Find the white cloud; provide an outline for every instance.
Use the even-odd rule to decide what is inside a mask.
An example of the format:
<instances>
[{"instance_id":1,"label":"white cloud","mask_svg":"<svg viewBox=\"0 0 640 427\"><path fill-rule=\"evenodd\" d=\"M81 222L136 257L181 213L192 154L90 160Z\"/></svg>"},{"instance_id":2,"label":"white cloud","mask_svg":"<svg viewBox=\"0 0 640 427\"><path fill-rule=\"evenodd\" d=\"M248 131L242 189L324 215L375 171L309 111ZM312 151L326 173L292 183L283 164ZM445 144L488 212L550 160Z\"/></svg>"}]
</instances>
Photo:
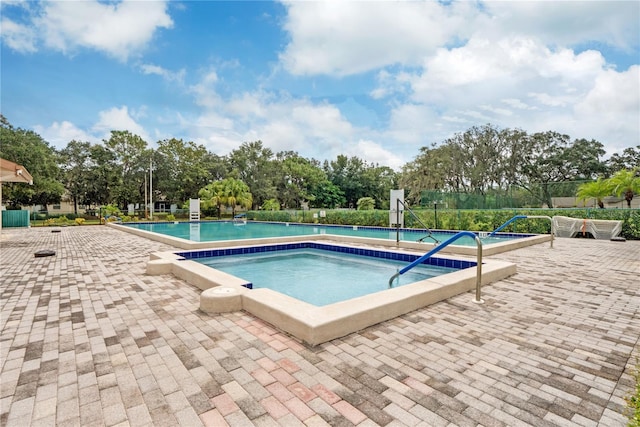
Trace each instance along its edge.
<instances>
[{"instance_id":1,"label":"white cloud","mask_svg":"<svg viewBox=\"0 0 640 427\"><path fill-rule=\"evenodd\" d=\"M216 91L216 87L219 80L218 73L214 70L209 70L199 82L189 87L189 91L194 95L196 104L203 107L210 108L214 108L220 104L220 99Z\"/></svg>"},{"instance_id":2,"label":"white cloud","mask_svg":"<svg viewBox=\"0 0 640 427\"><path fill-rule=\"evenodd\" d=\"M111 130L124 131L128 131L140 137L149 143L153 142L143 126L136 122L132 115L135 116L135 112L131 113L131 115L127 106L123 106L119 108L115 107L108 110L99 112L99 118L97 123L93 126L92 131L97 134L100 134L102 139L109 139Z\"/></svg>"},{"instance_id":3,"label":"white cloud","mask_svg":"<svg viewBox=\"0 0 640 427\"><path fill-rule=\"evenodd\" d=\"M47 141L58 149L65 148L69 142L73 140L93 143L98 142L97 138L89 134L72 123L68 121L64 121L60 122L53 122L50 126L46 127L39 125L34 126L34 130L43 137L43 139Z\"/></svg>"},{"instance_id":4,"label":"white cloud","mask_svg":"<svg viewBox=\"0 0 640 427\"><path fill-rule=\"evenodd\" d=\"M531 107L530 105L525 103L520 99L510 98L505 98L507 99L502 99L501 102L513 108L518 109L524 110L535 109L535 107Z\"/></svg>"},{"instance_id":5,"label":"white cloud","mask_svg":"<svg viewBox=\"0 0 640 427\"><path fill-rule=\"evenodd\" d=\"M370 2L338 1L310 2L291 1L285 3L288 11L284 28L290 36L290 42L279 57L286 70L294 74L327 74L346 75L363 72L393 64L418 65L424 56L438 47L468 34L469 28L462 25L469 14L474 14L473 6L466 2L456 2L449 6L434 1L416 2Z\"/></svg>"},{"instance_id":6,"label":"white cloud","mask_svg":"<svg viewBox=\"0 0 640 427\"><path fill-rule=\"evenodd\" d=\"M564 107L571 103L572 99L566 96L555 96L548 93L540 93L532 92L527 95L536 101L543 106L550 107Z\"/></svg>"},{"instance_id":7,"label":"white cloud","mask_svg":"<svg viewBox=\"0 0 640 427\"><path fill-rule=\"evenodd\" d=\"M30 53L37 51L36 44L36 35L32 28L15 22L9 19L3 17L0 22L0 28L3 30L0 32L2 40L8 47L16 51Z\"/></svg>"},{"instance_id":8,"label":"white cloud","mask_svg":"<svg viewBox=\"0 0 640 427\"><path fill-rule=\"evenodd\" d=\"M452 49L439 49L435 55L425 61L423 73L415 77L413 84L413 99L422 101L455 102L459 99L462 104L472 96L480 100L494 99L496 93L500 93L502 98L512 98L516 94L522 95L525 88L526 92L541 93L552 91L563 95L585 87L606 65L604 60L598 52L588 51L576 54L566 48L554 51L532 38L507 38L492 42L492 40L472 38L466 45Z\"/></svg>"},{"instance_id":9,"label":"white cloud","mask_svg":"<svg viewBox=\"0 0 640 427\"><path fill-rule=\"evenodd\" d=\"M155 32L160 28L172 28L173 22L167 12L167 3L163 1L144 1L126 0L116 3L105 3L93 0L83 1L53 1L44 3L40 17L34 20L34 24L39 30L46 46L67 53L73 53L79 48L88 48L104 52L124 62L132 55L147 47Z\"/></svg>"},{"instance_id":10,"label":"white cloud","mask_svg":"<svg viewBox=\"0 0 640 427\"><path fill-rule=\"evenodd\" d=\"M143 74L148 75L157 75L161 77L168 82L176 82L182 84L184 83L184 79L187 71L183 68L178 71L174 72L157 65L153 64L141 64L139 67Z\"/></svg>"},{"instance_id":11,"label":"white cloud","mask_svg":"<svg viewBox=\"0 0 640 427\"><path fill-rule=\"evenodd\" d=\"M391 167L393 169L400 170L402 166L408 160L403 157L386 148L382 144L369 140L358 140L352 145L345 147L341 154L343 154L349 157L354 156L366 160L370 163Z\"/></svg>"},{"instance_id":12,"label":"white cloud","mask_svg":"<svg viewBox=\"0 0 640 427\"><path fill-rule=\"evenodd\" d=\"M638 34L640 30L640 4L636 1L488 1L482 3L485 13L490 16L492 25L481 26L477 29L486 35L493 34L500 38L507 34L537 34L544 43L552 45L574 45L595 40L624 49L631 47L630 43L638 44Z\"/></svg>"},{"instance_id":13,"label":"white cloud","mask_svg":"<svg viewBox=\"0 0 640 427\"><path fill-rule=\"evenodd\" d=\"M508 38L521 39L537 39L542 45L557 46L575 46L596 41L624 50L637 47L640 30L640 3L633 1L583 1L579 2L519 1L452 2L448 4L431 1L389 2L311 2L287 1L286 5L288 12L284 26L291 40L279 57L285 69L296 75L328 74L342 76L374 70L393 65L418 66L439 49L460 44L473 37L490 43Z\"/></svg>"},{"instance_id":14,"label":"white cloud","mask_svg":"<svg viewBox=\"0 0 640 427\"><path fill-rule=\"evenodd\" d=\"M624 148L640 144L640 120L639 116L640 106L640 66L636 65L621 73L611 70L603 71L596 79L592 89L574 107L576 127L572 133L587 138L595 138L608 143L609 155Z\"/></svg>"},{"instance_id":15,"label":"white cloud","mask_svg":"<svg viewBox=\"0 0 640 427\"><path fill-rule=\"evenodd\" d=\"M218 155L225 155L244 142L260 140L274 152L293 150L306 157L321 160L334 159L340 154L357 156L369 162L399 168L403 162L408 160L403 152L396 153L386 148L387 137L369 129L357 129L349 122L337 107L326 102L313 102L307 99L294 98L286 92L273 93L262 90L246 92L227 98L221 96L215 91L219 78L215 72L211 71L203 77L201 81L191 87L191 92L195 99L195 103L203 108L201 114L196 117L185 117L180 114L180 126L190 139L202 144Z\"/></svg>"}]
</instances>

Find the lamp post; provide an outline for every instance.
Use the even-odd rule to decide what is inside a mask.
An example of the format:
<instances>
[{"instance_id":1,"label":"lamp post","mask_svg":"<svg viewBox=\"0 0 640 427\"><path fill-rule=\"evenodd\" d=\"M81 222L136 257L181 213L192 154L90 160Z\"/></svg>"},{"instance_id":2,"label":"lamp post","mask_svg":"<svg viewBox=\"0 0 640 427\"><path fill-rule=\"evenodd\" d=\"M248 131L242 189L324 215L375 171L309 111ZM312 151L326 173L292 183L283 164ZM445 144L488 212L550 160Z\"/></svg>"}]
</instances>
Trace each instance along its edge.
<instances>
[{"instance_id":1,"label":"lamp post","mask_svg":"<svg viewBox=\"0 0 640 427\"><path fill-rule=\"evenodd\" d=\"M149 174L149 201L150 215L150 219L153 219L154 206L153 203L153 180L152 165L153 151L151 151L150 161Z\"/></svg>"},{"instance_id":2,"label":"lamp post","mask_svg":"<svg viewBox=\"0 0 640 427\"><path fill-rule=\"evenodd\" d=\"M434 210L435 228L438 229L439 227L438 223L437 210L437 206L438 204L442 204L442 200L434 200Z\"/></svg>"},{"instance_id":3,"label":"lamp post","mask_svg":"<svg viewBox=\"0 0 640 427\"><path fill-rule=\"evenodd\" d=\"M437 201L434 201L434 210L435 224L435 228L438 229L438 225L437 210Z\"/></svg>"},{"instance_id":4,"label":"lamp post","mask_svg":"<svg viewBox=\"0 0 640 427\"><path fill-rule=\"evenodd\" d=\"M144 192L145 190L144 199L144 218L147 219L148 219L148 196L147 179L146 172L144 175Z\"/></svg>"}]
</instances>

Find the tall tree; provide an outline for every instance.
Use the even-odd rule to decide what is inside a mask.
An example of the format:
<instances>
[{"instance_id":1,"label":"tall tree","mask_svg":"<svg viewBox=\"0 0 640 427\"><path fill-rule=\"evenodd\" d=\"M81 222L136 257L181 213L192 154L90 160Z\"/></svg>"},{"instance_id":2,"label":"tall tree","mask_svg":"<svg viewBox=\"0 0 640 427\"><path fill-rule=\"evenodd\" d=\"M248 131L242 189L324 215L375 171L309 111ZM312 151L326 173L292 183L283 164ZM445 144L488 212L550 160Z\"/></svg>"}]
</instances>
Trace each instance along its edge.
<instances>
[{"instance_id":1,"label":"tall tree","mask_svg":"<svg viewBox=\"0 0 640 427\"><path fill-rule=\"evenodd\" d=\"M398 188L398 174L387 166L372 165L363 172L364 187L367 194L375 200L375 207L379 209L389 209L390 197L390 190Z\"/></svg>"},{"instance_id":2,"label":"tall tree","mask_svg":"<svg viewBox=\"0 0 640 427\"><path fill-rule=\"evenodd\" d=\"M303 202L311 202L315 200L316 196L313 191L318 188L318 185L326 180L326 174L319 166L317 162L301 157L295 152L290 151L277 153L274 165L276 172L276 186L278 190L279 198L287 208L300 208Z\"/></svg>"},{"instance_id":3,"label":"tall tree","mask_svg":"<svg viewBox=\"0 0 640 427\"><path fill-rule=\"evenodd\" d=\"M41 136L32 131L13 127L4 116L0 115L0 157L13 162L23 165L33 177L33 186L14 183L3 184L3 192L2 197L13 207L33 205L40 205L45 206L52 203L59 203L64 192L64 186L61 181L61 174L57 152Z\"/></svg>"},{"instance_id":4,"label":"tall tree","mask_svg":"<svg viewBox=\"0 0 640 427\"><path fill-rule=\"evenodd\" d=\"M154 159L158 162L156 187L168 201L182 202L197 196L198 190L211 180L209 169L212 165L209 162L213 159L203 145L197 145L191 141L185 142L180 139L173 138L158 141L157 155Z\"/></svg>"},{"instance_id":5,"label":"tall tree","mask_svg":"<svg viewBox=\"0 0 640 427\"><path fill-rule=\"evenodd\" d=\"M447 140L446 145L450 146L455 150L450 150L451 155L456 151L459 156L454 155L459 161L461 176L457 183L461 184L467 192L486 195L487 191L495 185L499 185L503 180L502 175L503 171L500 160L505 153L505 143L499 130L491 125L487 125L480 127L473 127Z\"/></svg>"},{"instance_id":6,"label":"tall tree","mask_svg":"<svg viewBox=\"0 0 640 427\"><path fill-rule=\"evenodd\" d=\"M109 139L104 141L106 148L110 150L114 155L116 160L117 170L119 179L112 190L112 194L118 204L121 208L125 209L129 203L141 202L144 189L144 179L149 167L155 167L149 161L151 153L147 149L147 142L143 140L140 136L133 134L128 131L111 131L111 135Z\"/></svg>"},{"instance_id":7,"label":"tall tree","mask_svg":"<svg viewBox=\"0 0 640 427\"><path fill-rule=\"evenodd\" d=\"M610 157L607 163L611 172L616 172L623 169L629 169L640 168L640 144L635 147L631 147L625 148L621 154L615 153Z\"/></svg>"},{"instance_id":8,"label":"tall tree","mask_svg":"<svg viewBox=\"0 0 640 427\"><path fill-rule=\"evenodd\" d=\"M112 190L116 188L120 178L117 170L115 154L111 151L101 144L95 144L90 147L89 158L90 156L90 167L88 171L89 178L87 192L85 195L85 204L92 206L98 206L113 203Z\"/></svg>"},{"instance_id":9,"label":"tall tree","mask_svg":"<svg viewBox=\"0 0 640 427\"><path fill-rule=\"evenodd\" d=\"M256 141L254 142L245 142L237 149L232 151L228 156L229 168L236 177L248 185L253 197L254 207L258 207L266 200L277 197L276 188L273 179L274 174L273 161L273 153L271 149L264 147L262 141Z\"/></svg>"},{"instance_id":10,"label":"tall tree","mask_svg":"<svg viewBox=\"0 0 640 427\"><path fill-rule=\"evenodd\" d=\"M62 165L62 170L65 187L73 203L74 209L74 214L78 215L78 203L86 204L86 196L89 191L91 177L90 173L91 163L90 155L91 151L91 143L73 140L68 143L66 147L59 152Z\"/></svg>"},{"instance_id":11,"label":"tall tree","mask_svg":"<svg viewBox=\"0 0 640 427\"><path fill-rule=\"evenodd\" d=\"M349 208L355 208L359 198L366 196L362 178L362 174L365 169L365 162L361 159L355 156L349 157L342 155L338 155L334 161L324 163L324 168L330 181L340 188L344 192L347 204Z\"/></svg>"},{"instance_id":12,"label":"tall tree","mask_svg":"<svg viewBox=\"0 0 640 427\"><path fill-rule=\"evenodd\" d=\"M447 152L449 147L445 146L437 147L433 143L431 147L424 147L420 148L420 152L413 161L407 163L402 167L402 171L399 178L399 187L405 189L406 198L409 203L414 205L420 203L422 192L426 190L443 190L447 186L448 178L447 172L451 169L450 164L452 159Z\"/></svg>"},{"instance_id":13,"label":"tall tree","mask_svg":"<svg viewBox=\"0 0 640 427\"><path fill-rule=\"evenodd\" d=\"M521 146L519 182L521 186L535 195L549 207L553 206L551 198L550 187L552 183L565 181L569 179L571 171L568 166L565 152L568 145L569 136L550 131L533 134L528 137L526 143Z\"/></svg>"},{"instance_id":14,"label":"tall tree","mask_svg":"<svg viewBox=\"0 0 640 427\"><path fill-rule=\"evenodd\" d=\"M318 183L311 191L314 195L314 200L310 201L310 206L314 208L323 208L334 209L337 207L343 206L346 202L343 191L337 186L327 179L325 179Z\"/></svg>"},{"instance_id":15,"label":"tall tree","mask_svg":"<svg viewBox=\"0 0 640 427\"><path fill-rule=\"evenodd\" d=\"M603 144L596 140L576 139L565 151L564 156L568 170L567 173L570 179L577 180L590 180L602 175L607 172L607 167L606 162L601 158L606 154Z\"/></svg>"}]
</instances>

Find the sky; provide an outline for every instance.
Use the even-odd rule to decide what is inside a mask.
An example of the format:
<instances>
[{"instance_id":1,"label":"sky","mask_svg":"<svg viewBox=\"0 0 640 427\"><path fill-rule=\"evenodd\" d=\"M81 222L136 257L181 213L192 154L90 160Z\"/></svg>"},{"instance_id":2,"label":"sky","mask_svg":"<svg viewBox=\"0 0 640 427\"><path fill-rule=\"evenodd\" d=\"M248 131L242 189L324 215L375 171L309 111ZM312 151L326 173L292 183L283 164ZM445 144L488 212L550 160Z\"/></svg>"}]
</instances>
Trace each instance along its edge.
<instances>
[{"instance_id":1,"label":"sky","mask_svg":"<svg viewBox=\"0 0 640 427\"><path fill-rule=\"evenodd\" d=\"M290 150L319 161L332 160L341 154L397 169L420 154L420 148L437 144L472 127L488 124L502 128L521 129L529 133L554 131L603 143L608 156L640 144L640 1L634 1L262 1L26 1L4 0L0 3L1 47L0 110L13 126L35 131L59 150L72 140L100 143L114 130L127 130L144 138L153 148L159 140L176 138L201 144L213 153L224 156L244 143L260 140L275 153Z\"/></svg>"}]
</instances>

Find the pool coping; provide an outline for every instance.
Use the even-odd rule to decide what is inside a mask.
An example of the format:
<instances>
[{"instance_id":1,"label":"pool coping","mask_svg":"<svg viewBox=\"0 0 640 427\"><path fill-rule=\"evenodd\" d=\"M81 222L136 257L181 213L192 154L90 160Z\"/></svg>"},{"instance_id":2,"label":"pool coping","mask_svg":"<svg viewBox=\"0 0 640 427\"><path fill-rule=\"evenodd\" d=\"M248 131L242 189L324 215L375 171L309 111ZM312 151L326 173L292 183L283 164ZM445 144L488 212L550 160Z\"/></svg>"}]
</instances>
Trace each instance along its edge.
<instances>
[{"instance_id":1,"label":"pool coping","mask_svg":"<svg viewBox=\"0 0 640 427\"><path fill-rule=\"evenodd\" d=\"M435 247L436 243L404 241L397 242L393 240L351 236L345 236L333 234L320 234L235 240L196 242L185 239L130 227L123 224L107 223L107 226L111 227L152 240L171 245L183 249L190 250L262 244L272 244L312 240L328 240L349 243L359 243L363 244L415 250L427 252ZM483 256L489 256L529 246L551 241L552 235L548 234L532 235L527 234L524 238L512 239L502 242L483 245ZM477 248L473 246L464 246L451 244L442 249L443 253L466 255L475 255ZM517 233L503 233L513 235Z\"/></svg>"},{"instance_id":2,"label":"pool coping","mask_svg":"<svg viewBox=\"0 0 640 427\"><path fill-rule=\"evenodd\" d=\"M177 251L153 252L147 264L147 275L171 274L204 291L201 295L200 304L201 310L211 302L210 298L224 297L228 311L244 310L307 343L313 346L335 339L471 290L476 288L476 269L472 267L451 273L321 307L315 306L269 289L246 289L244 280L178 255ZM482 286L511 276L517 272L516 264L495 260L482 260ZM384 249L384 251L402 254L417 255L408 251ZM323 242L327 238L313 239L306 238L304 242ZM336 244L331 245L353 248L359 247L342 243ZM440 254L438 258L455 259ZM255 247L260 245L251 244L244 247ZM231 245L234 249L240 245Z\"/></svg>"}]
</instances>

